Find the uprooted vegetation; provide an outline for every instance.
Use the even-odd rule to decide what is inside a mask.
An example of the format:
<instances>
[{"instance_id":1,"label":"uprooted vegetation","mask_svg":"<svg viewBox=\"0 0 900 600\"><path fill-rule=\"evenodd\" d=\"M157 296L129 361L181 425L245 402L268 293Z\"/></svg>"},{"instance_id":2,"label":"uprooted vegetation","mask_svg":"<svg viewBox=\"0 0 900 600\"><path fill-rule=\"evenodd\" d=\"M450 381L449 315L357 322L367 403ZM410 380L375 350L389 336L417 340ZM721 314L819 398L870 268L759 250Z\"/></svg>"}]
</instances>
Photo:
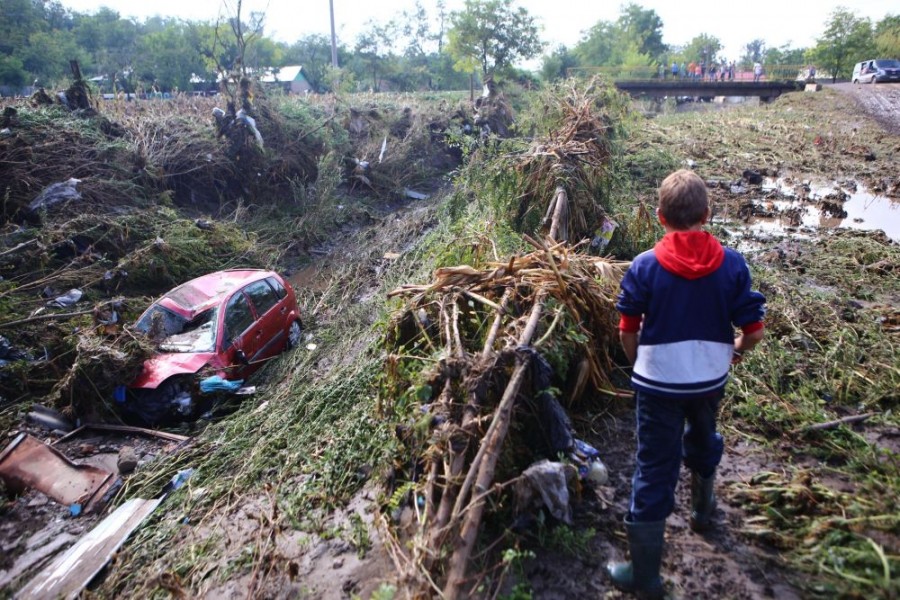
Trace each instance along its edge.
<instances>
[{"instance_id":1,"label":"uprooted vegetation","mask_svg":"<svg viewBox=\"0 0 900 600\"><path fill-rule=\"evenodd\" d=\"M511 508L513 482L534 459L558 455L547 441L547 422L611 455L628 446L629 419L623 359L616 346L611 302L618 266L598 252L626 261L660 234L651 216L655 186L666 173L688 158L708 181L739 180L745 169L789 171L799 178L828 172L874 184L896 172L896 145L863 118L856 133L821 115L844 102L828 94L790 95L768 106L634 122L622 98L605 86L575 85L547 91L519 110L516 130L534 137L474 144L464 134L466 119L446 102L434 116L403 98L370 105L370 98L317 105L279 105L280 116L323 143L315 183L292 180L275 196L221 195L198 206L163 184L133 196L150 204L122 229L111 215L86 239L101 251L89 261L73 242L71 255L59 259L51 250L94 226L69 214L20 231L6 245L39 244L47 258L21 250L0 257L27 265L3 293L16 318L27 318L39 305L40 277L70 277L52 285L62 292L91 278L87 299L103 303L121 293L139 306L181 278L233 264L281 265L302 263L306 249L338 244L320 288L299 291L316 348L292 354L265 369L266 389L172 455L137 470L118 499L153 496L175 471L194 466L196 473L124 548L96 591L101 596L160 594L324 595L391 593L396 597L433 596L451 584L480 596L525 593L550 576L574 598L609 590L600 567L615 546L628 491L629 462L605 486L573 485L574 520L567 524L540 510ZM745 475L722 480L717 490L724 507L741 518L721 524L735 535L718 557L728 573L743 555L766 565L768 582L788 583L807 597L890 595L897 585L897 424L898 246L875 233L841 233L757 245L747 253L759 286L769 299L768 339L736 369L723 406L723 431ZM447 142L466 159L447 200L395 220L376 207L375 197L398 205L404 190L431 184L450 154L423 156L423 149ZM684 553L684 533L670 536L663 571L693 570L684 595L736 597L746 592ZM74 347L79 339L50 319L31 322L20 333L40 341L52 333ZM123 247L140 249L125 278L104 291L103 276L128 257L116 254ZM570 208L569 245L547 241L557 208ZM204 149L222 152L200 103L171 110L195 111L207 119L197 130ZM710 189L719 210L736 201L725 186ZM844 151L862 137L877 160ZM60 322L90 330L95 318L89 313ZM553 419L534 418L550 395ZM747 447L771 452L771 460L755 462ZM42 390L58 380L65 369L53 367ZM459 553L458 535L465 527L467 551ZM523 374L540 364L546 379ZM212 230L198 227L197 217L215 222ZM377 563L382 544L392 561ZM145 115L168 108L147 103ZM534 350L516 349L518 341L530 341ZM359 232L347 225L373 223ZM481 438L493 445L479 454ZM121 105L123 115L141 105Z\"/></svg>"},{"instance_id":2,"label":"uprooted vegetation","mask_svg":"<svg viewBox=\"0 0 900 600\"><path fill-rule=\"evenodd\" d=\"M442 107L407 107L361 99L375 125L355 134L343 128L357 108L258 97L255 123L264 143L222 127L213 118L214 99L180 98L171 101L113 102L74 111L52 104L6 106L1 144L3 249L0 255L0 302L4 316L0 331L23 359L10 365L12 375L0 378L0 395L7 400L46 398L58 408L100 416L113 388L148 355L134 335L119 328L133 321L150 299L182 282L208 272L236 266L283 268L302 263L310 248L325 243L337 228L364 222L379 211L378 202L402 200L405 188L431 181L457 163L444 137L463 123L450 121ZM379 182L378 189L359 190L345 164L356 156L366 157L376 145L382 148L381 157L370 157L369 176ZM87 392L74 383L89 362L117 377L91 377ZM46 305L72 288L81 292L79 300L62 311ZM120 349L118 353L90 352L103 346Z\"/></svg>"}]
</instances>

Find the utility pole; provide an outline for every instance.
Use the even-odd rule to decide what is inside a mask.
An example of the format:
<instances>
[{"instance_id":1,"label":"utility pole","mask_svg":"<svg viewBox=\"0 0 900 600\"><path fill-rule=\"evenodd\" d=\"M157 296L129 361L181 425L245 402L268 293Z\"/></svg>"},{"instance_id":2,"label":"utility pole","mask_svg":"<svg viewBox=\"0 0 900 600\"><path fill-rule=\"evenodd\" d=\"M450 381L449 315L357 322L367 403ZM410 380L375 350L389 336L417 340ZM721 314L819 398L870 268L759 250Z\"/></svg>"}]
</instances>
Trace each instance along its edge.
<instances>
[{"instance_id":1,"label":"utility pole","mask_svg":"<svg viewBox=\"0 0 900 600\"><path fill-rule=\"evenodd\" d=\"M335 23L334 18L334 0L329 0L330 10L331 38L332 67L336 69L338 68L337 52L336 43Z\"/></svg>"}]
</instances>

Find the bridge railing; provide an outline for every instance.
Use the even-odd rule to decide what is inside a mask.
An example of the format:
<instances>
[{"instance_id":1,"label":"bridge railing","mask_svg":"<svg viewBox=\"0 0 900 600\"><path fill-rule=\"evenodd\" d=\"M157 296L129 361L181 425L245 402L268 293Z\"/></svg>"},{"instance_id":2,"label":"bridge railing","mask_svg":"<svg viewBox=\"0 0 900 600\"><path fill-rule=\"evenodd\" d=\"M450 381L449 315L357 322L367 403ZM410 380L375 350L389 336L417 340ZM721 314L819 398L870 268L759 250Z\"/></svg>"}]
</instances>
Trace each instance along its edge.
<instances>
[{"instance_id":1,"label":"bridge railing","mask_svg":"<svg viewBox=\"0 0 900 600\"><path fill-rule=\"evenodd\" d=\"M567 75L571 77L589 77L598 75L613 81L624 80L639 80L655 81L672 80L673 76L670 65L663 70L652 66L617 66L613 67L604 66L575 67L567 69ZM809 75L809 65L780 65L764 65L760 81L792 81L806 79ZM753 66L735 65L733 77L727 69L723 80L721 69L716 72L715 81L755 81ZM700 82L713 82L708 72L702 77L681 72L679 63L679 72L676 79L693 80Z\"/></svg>"}]
</instances>

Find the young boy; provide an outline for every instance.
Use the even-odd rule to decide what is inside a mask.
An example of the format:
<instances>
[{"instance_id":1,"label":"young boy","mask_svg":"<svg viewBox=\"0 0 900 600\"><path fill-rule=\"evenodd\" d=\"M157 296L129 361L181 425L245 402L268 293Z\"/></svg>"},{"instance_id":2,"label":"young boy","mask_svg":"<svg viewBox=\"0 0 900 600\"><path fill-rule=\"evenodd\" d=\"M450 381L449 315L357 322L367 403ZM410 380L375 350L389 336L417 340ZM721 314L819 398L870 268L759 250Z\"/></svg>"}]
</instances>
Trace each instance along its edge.
<instances>
[{"instance_id":1,"label":"young boy","mask_svg":"<svg viewBox=\"0 0 900 600\"><path fill-rule=\"evenodd\" d=\"M659 574L666 518L673 511L675 490L682 460L692 473L690 525L697 532L709 526L715 505L713 486L715 472L723 452L723 440L716 430L716 413L732 363L739 362L743 354L753 348L763 337L764 296L751 289L751 278L746 262L738 252L723 247L710 233L701 230L710 214L705 182L690 170L679 170L666 177L659 190L658 218L667 233L653 249L637 256L623 279L617 305L620 315L620 339L627 357L633 364L632 385L635 390L638 445L630 508L625 520L632 561L606 566L615 586L650 598L663 597L664 589ZM734 327L742 329L735 339Z\"/></svg>"}]
</instances>

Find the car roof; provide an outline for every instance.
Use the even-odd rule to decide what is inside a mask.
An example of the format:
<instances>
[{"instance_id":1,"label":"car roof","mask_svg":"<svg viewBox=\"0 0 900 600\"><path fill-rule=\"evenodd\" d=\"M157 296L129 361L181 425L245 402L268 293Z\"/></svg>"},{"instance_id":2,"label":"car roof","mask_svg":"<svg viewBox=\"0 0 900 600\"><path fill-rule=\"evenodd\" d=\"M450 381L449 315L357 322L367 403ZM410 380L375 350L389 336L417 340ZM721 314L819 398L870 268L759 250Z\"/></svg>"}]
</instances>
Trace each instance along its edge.
<instances>
[{"instance_id":1,"label":"car roof","mask_svg":"<svg viewBox=\"0 0 900 600\"><path fill-rule=\"evenodd\" d=\"M225 298L238 289L249 283L275 275L272 271L256 269L230 269L207 274L189 281L168 292L158 303L180 314L190 317L218 304Z\"/></svg>"}]
</instances>

